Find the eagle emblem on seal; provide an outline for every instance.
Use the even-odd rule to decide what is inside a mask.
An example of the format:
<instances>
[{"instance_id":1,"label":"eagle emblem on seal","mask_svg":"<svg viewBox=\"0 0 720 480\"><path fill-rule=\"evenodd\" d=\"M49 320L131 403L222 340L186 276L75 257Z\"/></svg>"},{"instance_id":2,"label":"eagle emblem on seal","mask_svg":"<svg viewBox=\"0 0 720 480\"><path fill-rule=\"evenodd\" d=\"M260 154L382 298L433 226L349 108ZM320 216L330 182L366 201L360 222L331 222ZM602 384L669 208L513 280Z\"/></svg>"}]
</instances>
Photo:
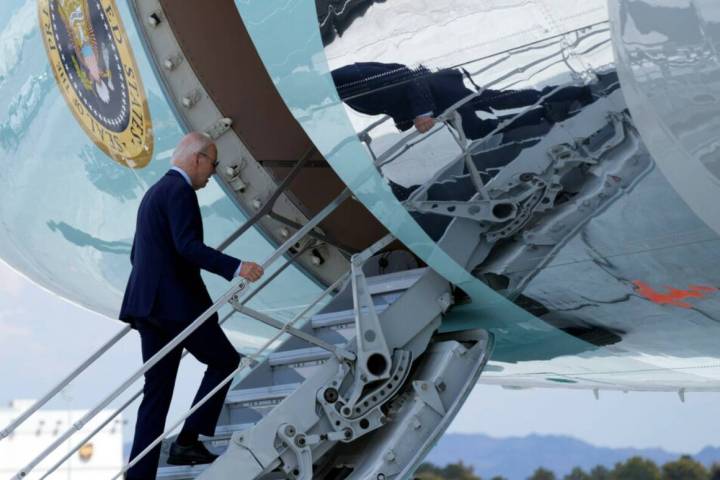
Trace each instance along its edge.
<instances>
[{"instance_id":1,"label":"eagle emblem on seal","mask_svg":"<svg viewBox=\"0 0 720 480\"><path fill-rule=\"evenodd\" d=\"M81 83L85 90L89 92L94 90L98 97L107 104L110 100L110 91L115 91L112 72L108 67L110 51L105 43L98 44L97 38L92 23L88 21L89 15L88 3L80 0L58 0L58 11L65 26L74 51L72 61Z\"/></svg>"}]
</instances>

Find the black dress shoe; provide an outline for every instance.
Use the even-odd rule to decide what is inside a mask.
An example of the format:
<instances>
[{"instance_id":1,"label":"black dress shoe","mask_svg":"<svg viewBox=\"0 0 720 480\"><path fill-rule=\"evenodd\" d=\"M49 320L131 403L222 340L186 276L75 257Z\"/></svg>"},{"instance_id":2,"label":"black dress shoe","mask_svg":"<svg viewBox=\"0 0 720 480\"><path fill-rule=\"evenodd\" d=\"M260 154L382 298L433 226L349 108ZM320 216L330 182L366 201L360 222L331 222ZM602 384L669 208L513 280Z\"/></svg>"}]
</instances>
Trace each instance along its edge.
<instances>
[{"instance_id":1,"label":"black dress shoe","mask_svg":"<svg viewBox=\"0 0 720 480\"><path fill-rule=\"evenodd\" d=\"M197 440L195 443L187 446L179 445L176 441L171 445L167 463L171 465L191 465L212 463L218 456L208 451L204 444Z\"/></svg>"}]
</instances>

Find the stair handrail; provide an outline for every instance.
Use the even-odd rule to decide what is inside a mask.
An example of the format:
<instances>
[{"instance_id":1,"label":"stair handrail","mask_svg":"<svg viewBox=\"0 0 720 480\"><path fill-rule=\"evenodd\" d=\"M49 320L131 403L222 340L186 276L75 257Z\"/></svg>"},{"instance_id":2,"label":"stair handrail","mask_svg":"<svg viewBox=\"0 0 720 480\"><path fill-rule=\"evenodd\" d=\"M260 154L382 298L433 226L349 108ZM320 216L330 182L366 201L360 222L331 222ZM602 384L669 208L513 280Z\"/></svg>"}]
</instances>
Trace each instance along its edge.
<instances>
[{"instance_id":1,"label":"stair handrail","mask_svg":"<svg viewBox=\"0 0 720 480\"><path fill-rule=\"evenodd\" d=\"M119 342L128 333L132 330L131 324L126 325L111 338L88 357L74 370L61 380L53 387L40 399L36 401L28 408L17 417L0 432L0 441L9 436L23 423L31 416L46 404L65 388L69 384L113 346ZM232 244L232 242L240 236L233 233L217 247L217 250L222 251Z\"/></svg>"},{"instance_id":2,"label":"stair handrail","mask_svg":"<svg viewBox=\"0 0 720 480\"><path fill-rule=\"evenodd\" d=\"M48 391L43 397L35 402L17 417L6 427L0 433L0 441L9 436L23 423L38 410L41 408L61 391L73 380L92 364L108 350L123 338L132 329L130 325L126 325L110 339L93 353L74 370L62 380Z\"/></svg>"},{"instance_id":3,"label":"stair handrail","mask_svg":"<svg viewBox=\"0 0 720 480\"><path fill-rule=\"evenodd\" d=\"M272 337L256 352L243 358L239 366L211 391L201 399L188 411L179 418L171 427L167 429L117 473L111 480L115 480L137 463L179 426L198 409L208 401L240 372L247 366L257 361L258 357L284 333L289 333L292 328L326 296L333 291L342 283L349 281L354 271L350 269L319 295L305 308L292 319L278 328L277 333ZM372 256L390 244L395 238L393 234L389 233L372 244L362 252L354 256L354 262L356 266L361 266Z\"/></svg>"},{"instance_id":4,"label":"stair handrail","mask_svg":"<svg viewBox=\"0 0 720 480\"><path fill-rule=\"evenodd\" d=\"M191 415L208 401L228 383L232 381L238 373L248 366L256 362L261 354L291 328L309 312L325 297L331 292L338 288L341 284L349 279L350 271L348 271L339 278L329 287L318 295L305 309L284 325L259 349L254 353L247 356L242 359L238 367L218 384L214 389L209 392L176 421L172 426L168 428L118 472L111 480L117 479L135 465L154 448L176 429Z\"/></svg>"},{"instance_id":5,"label":"stair handrail","mask_svg":"<svg viewBox=\"0 0 720 480\"><path fill-rule=\"evenodd\" d=\"M142 386L140 389L103 421L91 432L73 447L62 457L54 464L46 470L39 480L43 480L53 473L77 451L98 433L118 415L131 405L143 392ZM239 303L244 305L258 294L273 280L288 267L294 263L295 259L313 247L311 243L309 245L298 251L280 267L273 272L270 276L248 294L248 296ZM218 323L221 327L231 316L238 312L233 309L224 316ZM181 355L181 359L185 357L189 352L184 349Z\"/></svg>"},{"instance_id":6,"label":"stair handrail","mask_svg":"<svg viewBox=\"0 0 720 480\"><path fill-rule=\"evenodd\" d=\"M242 278L237 278L232 281L231 287L202 314L190 324L131 375L119 386L62 434L44 450L17 473L12 480L19 480L25 478L27 474L75 433L79 431L90 421L145 373L156 364L232 299L238 299L246 293L249 282ZM346 188L331 202L327 205L302 227L291 236L279 247L273 253L262 265L263 269L267 268L280 258L308 233L334 211L337 207L351 196L350 190Z\"/></svg>"},{"instance_id":7,"label":"stair handrail","mask_svg":"<svg viewBox=\"0 0 720 480\"><path fill-rule=\"evenodd\" d=\"M132 325L126 325L114 336L93 353L79 366L54 386L39 400L32 405L0 432L0 441L7 437L31 416L53 398L78 376L104 354L108 350L122 339L128 333L132 330ZM276 189L261 210L245 221L241 227L232 233L215 248L219 251L224 251L245 232L254 225L273 208L275 201L294 179L306 163L315 149L314 145L306 150L289 174Z\"/></svg>"}]
</instances>

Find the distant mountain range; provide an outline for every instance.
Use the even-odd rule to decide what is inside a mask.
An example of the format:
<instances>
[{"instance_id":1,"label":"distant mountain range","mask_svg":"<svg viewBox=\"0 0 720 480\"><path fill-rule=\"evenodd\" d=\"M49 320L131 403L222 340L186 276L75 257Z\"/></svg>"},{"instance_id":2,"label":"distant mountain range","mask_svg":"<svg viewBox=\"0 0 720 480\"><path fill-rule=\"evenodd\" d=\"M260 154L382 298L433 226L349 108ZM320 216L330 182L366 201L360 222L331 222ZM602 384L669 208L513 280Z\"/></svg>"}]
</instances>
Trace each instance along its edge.
<instances>
[{"instance_id":1,"label":"distant mountain range","mask_svg":"<svg viewBox=\"0 0 720 480\"><path fill-rule=\"evenodd\" d=\"M438 443L425 460L441 467L449 463L455 463L461 460L464 464L473 466L475 473L484 479L488 479L500 474L510 480L525 480L539 467L553 470L560 479L577 465L587 471L600 464L610 469L618 462L622 462L633 456L639 456L652 460L659 465L679 458L680 454L668 452L660 449L607 448L594 446L574 438L563 436L532 435L519 438L495 438L480 434L446 434ZM691 457L707 466L720 461L720 447L707 447Z\"/></svg>"}]
</instances>

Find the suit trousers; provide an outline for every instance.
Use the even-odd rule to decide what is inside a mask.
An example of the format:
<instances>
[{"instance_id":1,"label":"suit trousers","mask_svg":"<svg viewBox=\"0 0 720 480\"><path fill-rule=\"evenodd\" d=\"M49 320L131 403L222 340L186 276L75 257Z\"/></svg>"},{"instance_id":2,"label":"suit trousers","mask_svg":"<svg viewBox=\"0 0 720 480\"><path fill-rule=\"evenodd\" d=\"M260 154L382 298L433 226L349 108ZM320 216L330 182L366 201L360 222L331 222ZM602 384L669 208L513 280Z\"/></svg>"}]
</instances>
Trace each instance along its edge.
<instances>
[{"instance_id":1,"label":"suit trousers","mask_svg":"<svg viewBox=\"0 0 720 480\"><path fill-rule=\"evenodd\" d=\"M134 439L130 457L131 461L164 431L167 413L171 402L178 368L183 348L187 349L196 359L207 366L203 379L193 401L193 406L236 369L240 361L240 355L231 344L220 327L216 316L209 319L146 373L143 391L143 398L138 410ZM140 334L143 362L147 361L181 332L182 328L166 327L164 322L153 319L136 319L134 323ZM183 430L208 436L213 435L230 383L216 393L212 398L186 419ZM155 479L160 455L159 444L127 472L127 479L136 480L144 480Z\"/></svg>"}]
</instances>

